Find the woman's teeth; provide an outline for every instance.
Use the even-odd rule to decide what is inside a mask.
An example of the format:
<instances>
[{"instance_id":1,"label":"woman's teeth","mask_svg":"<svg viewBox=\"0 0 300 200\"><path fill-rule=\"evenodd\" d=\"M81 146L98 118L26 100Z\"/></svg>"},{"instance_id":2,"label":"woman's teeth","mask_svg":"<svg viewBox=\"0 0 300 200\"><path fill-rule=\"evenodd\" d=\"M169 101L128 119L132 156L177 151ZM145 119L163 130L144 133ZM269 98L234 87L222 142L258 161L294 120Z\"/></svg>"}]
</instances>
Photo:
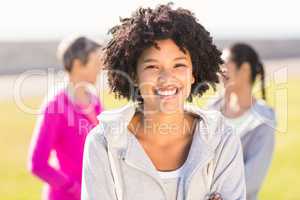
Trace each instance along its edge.
<instances>
[{"instance_id":1,"label":"woman's teeth","mask_svg":"<svg viewBox=\"0 0 300 200\"><path fill-rule=\"evenodd\" d=\"M173 88L175 89L167 90L157 90L157 94L162 96L166 96L175 95L177 92L177 88Z\"/></svg>"}]
</instances>

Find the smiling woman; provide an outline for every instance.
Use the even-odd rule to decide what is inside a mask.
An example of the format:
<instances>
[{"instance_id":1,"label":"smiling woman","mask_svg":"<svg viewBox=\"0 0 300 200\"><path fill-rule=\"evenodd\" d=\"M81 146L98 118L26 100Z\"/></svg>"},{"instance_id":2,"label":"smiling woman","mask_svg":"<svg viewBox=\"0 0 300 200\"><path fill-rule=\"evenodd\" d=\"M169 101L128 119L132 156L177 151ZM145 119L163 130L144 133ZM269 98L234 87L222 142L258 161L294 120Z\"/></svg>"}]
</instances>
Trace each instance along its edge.
<instances>
[{"instance_id":1,"label":"smiling woman","mask_svg":"<svg viewBox=\"0 0 300 200\"><path fill-rule=\"evenodd\" d=\"M166 39L164 40L160 40L156 43L158 48L152 47L144 50L137 63L137 73L139 89L144 103L153 108L157 107L164 111L173 111L176 109L183 109L178 105L183 105L184 101L189 95L191 90L191 85L196 81L192 73L192 61L189 53L186 49L186 54L182 51L179 48L171 39Z\"/></svg>"},{"instance_id":2,"label":"smiling woman","mask_svg":"<svg viewBox=\"0 0 300 200\"><path fill-rule=\"evenodd\" d=\"M121 200L125 199L136 200L151 200L155 199L173 200L220 199L245 200L245 187L241 145L239 140L224 123L218 111L208 112L184 103L188 100L192 100L193 96L200 96L208 89L210 85L214 87L218 80L219 65L222 63L219 52L213 43L209 33L197 21L191 12L183 8L172 9L171 4L159 6L155 9L147 8L140 8L131 17L121 20L121 24L110 30L113 36L105 49L105 65L108 70L109 82L112 91L119 97L124 97L134 102L120 109L101 113L99 119L102 123L95 128L89 136L85 146L82 185L82 199ZM214 195L216 191L219 195Z\"/></svg>"}]
</instances>

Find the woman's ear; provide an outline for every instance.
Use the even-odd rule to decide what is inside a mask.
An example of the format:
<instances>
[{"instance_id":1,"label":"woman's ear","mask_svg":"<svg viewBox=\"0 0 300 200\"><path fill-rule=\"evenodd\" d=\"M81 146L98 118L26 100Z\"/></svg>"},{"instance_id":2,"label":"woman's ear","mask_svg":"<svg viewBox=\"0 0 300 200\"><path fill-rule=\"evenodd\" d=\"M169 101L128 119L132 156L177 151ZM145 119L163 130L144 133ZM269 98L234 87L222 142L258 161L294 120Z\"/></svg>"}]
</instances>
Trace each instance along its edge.
<instances>
[{"instance_id":1,"label":"woman's ear","mask_svg":"<svg viewBox=\"0 0 300 200\"><path fill-rule=\"evenodd\" d=\"M192 84L196 83L195 82L195 78L193 74L192 76Z\"/></svg>"},{"instance_id":2,"label":"woman's ear","mask_svg":"<svg viewBox=\"0 0 300 200\"><path fill-rule=\"evenodd\" d=\"M74 71L78 71L78 68L79 70L82 66L82 64L80 60L76 58L77 59L74 59L72 64L72 68Z\"/></svg>"},{"instance_id":3,"label":"woman's ear","mask_svg":"<svg viewBox=\"0 0 300 200\"><path fill-rule=\"evenodd\" d=\"M242 64L239 70L240 72L240 76L245 80L249 80L250 82L251 78L251 67L249 62L246 62L242 63Z\"/></svg>"}]
</instances>

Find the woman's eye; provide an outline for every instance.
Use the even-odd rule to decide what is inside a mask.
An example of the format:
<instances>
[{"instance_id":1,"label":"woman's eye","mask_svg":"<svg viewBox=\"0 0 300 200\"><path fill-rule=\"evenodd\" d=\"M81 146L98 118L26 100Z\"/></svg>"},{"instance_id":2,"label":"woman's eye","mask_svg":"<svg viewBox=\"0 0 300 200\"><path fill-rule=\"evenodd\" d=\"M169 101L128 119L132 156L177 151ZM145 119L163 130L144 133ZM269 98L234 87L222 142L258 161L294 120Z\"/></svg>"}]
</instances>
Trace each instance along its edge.
<instances>
[{"instance_id":1,"label":"woman's eye","mask_svg":"<svg viewBox=\"0 0 300 200\"><path fill-rule=\"evenodd\" d=\"M180 67L186 67L186 65L184 64L177 64L174 66L175 68Z\"/></svg>"},{"instance_id":2,"label":"woman's eye","mask_svg":"<svg viewBox=\"0 0 300 200\"><path fill-rule=\"evenodd\" d=\"M148 65L150 66L146 66L145 69L154 69L159 68L157 66L153 65Z\"/></svg>"}]
</instances>

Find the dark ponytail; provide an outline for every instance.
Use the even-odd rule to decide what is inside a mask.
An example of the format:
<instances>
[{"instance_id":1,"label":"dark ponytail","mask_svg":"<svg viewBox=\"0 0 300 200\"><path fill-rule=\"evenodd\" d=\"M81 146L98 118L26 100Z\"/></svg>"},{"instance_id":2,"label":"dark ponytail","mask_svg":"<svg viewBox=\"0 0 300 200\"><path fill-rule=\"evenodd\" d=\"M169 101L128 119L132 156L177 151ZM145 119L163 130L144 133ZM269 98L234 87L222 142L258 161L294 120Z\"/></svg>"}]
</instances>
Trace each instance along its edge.
<instances>
[{"instance_id":1,"label":"dark ponytail","mask_svg":"<svg viewBox=\"0 0 300 200\"><path fill-rule=\"evenodd\" d=\"M265 83L265 72L263 64L260 62L258 64L258 74L260 74L261 84L261 89L262 97L265 101L266 100L266 96Z\"/></svg>"},{"instance_id":2,"label":"dark ponytail","mask_svg":"<svg viewBox=\"0 0 300 200\"><path fill-rule=\"evenodd\" d=\"M252 84L255 82L257 75L260 75L261 81L261 87L262 97L265 101L266 99L265 80L265 72L264 67L258 55L254 49L250 46L246 44L240 43L236 43L238 44L235 44L229 48L230 51L232 56L232 60L237 64L238 69L240 68L243 63L247 62L250 64L251 70L251 78Z\"/></svg>"}]
</instances>

